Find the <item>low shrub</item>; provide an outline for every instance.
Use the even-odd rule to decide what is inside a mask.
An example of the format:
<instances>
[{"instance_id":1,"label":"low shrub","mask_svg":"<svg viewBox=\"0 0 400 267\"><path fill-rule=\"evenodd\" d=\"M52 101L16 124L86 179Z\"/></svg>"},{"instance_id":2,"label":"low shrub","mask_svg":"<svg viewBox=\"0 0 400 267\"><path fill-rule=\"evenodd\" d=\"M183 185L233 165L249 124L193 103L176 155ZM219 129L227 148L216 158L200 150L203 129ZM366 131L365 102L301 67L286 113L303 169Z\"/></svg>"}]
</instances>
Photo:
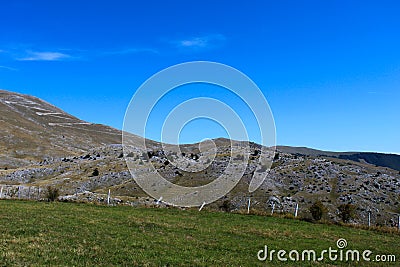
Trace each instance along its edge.
<instances>
[{"instance_id":1,"label":"low shrub","mask_svg":"<svg viewBox=\"0 0 400 267\"><path fill-rule=\"evenodd\" d=\"M53 202L58 199L59 195L59 189L54 187L48 186L47 188L46 197L49 202Z\"/></svg>"}]
</instances>

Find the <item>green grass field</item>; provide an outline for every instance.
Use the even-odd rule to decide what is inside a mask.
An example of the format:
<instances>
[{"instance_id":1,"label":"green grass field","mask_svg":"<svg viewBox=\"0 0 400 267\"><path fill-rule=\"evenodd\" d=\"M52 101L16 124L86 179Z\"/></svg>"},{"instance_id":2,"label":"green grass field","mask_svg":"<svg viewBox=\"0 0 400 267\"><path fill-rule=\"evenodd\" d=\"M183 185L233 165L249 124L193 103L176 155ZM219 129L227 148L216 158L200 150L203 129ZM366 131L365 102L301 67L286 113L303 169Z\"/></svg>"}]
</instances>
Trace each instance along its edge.
<instances>
[{"instance_id":1,"label":"green grass field","mask_svg":"<svg viewBox=\"0 0 400 267\"><path fill-rule=\"evenodd\" d=\"M110 207L87 204L31 202L22 201L0 200L0 261L2 266L121 266L272 266L327 266L334 265L355 266L356 262L335 262L327 260L315 263L309 262L280 262L276 259L272 262L260 262L257 258L257 252L266 245L271 249L299 250L313 249L319 252L330 247L336 248L336 239L345 238L349 244L346 249L371 250L374 254L395 254L398 261L391 266L400 265L400 235L396 233L385 233L333 225L315 224L297 220L262 216L191 210L151 208L136 208L125 206ZM387 263L358 262L357 266L386 266Z\"/></svg>"}]
</instances>

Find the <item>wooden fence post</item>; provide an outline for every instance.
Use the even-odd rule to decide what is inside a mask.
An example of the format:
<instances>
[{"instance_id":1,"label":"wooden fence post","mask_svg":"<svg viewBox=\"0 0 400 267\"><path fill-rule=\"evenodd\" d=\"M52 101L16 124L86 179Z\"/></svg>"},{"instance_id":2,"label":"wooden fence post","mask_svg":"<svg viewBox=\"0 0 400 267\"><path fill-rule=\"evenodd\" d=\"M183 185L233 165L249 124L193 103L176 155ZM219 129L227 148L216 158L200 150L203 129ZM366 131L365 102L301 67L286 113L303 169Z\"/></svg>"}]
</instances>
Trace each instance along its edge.
<instances>
[{"instance_id":1,"label":"wooden fence post","mask_svg":"<svg viewBox=\"0 0 400 267\"><path fill-rule=\"evenodd\" d=\"M199 209L199 211L201 211L205 205L206 203L204 201L203 203Z\"/></svg>"},{"instance_id":2,"label":"wooden fence post","mask_svg":"<svg viewBox=\"0 0 400 267\"><path fill-rule=\"evenodd\" d=\"M110 205L110 196L111 198L110 188L108 191L107 201L107 205Z\"/></svg>"},{"instance_id":3,"label":"wooden fence post","mask_svg":"<svg viewBox=\"0 0 400 267\"><path fill-rule=\"evenodd\" d=\"M400 232L400 213L398 216L398 229Z\"/></svg>"},{"instance_id":4,"label":"wooden fence post","mask_svg":"<svg viewBox=\"0 0 400 267\"><path fill-rule=\"evenodd\" d=\"M371 212L369 209L368 214L368 227L372 226L371 225Z\"/></svg>"}]
</instances>

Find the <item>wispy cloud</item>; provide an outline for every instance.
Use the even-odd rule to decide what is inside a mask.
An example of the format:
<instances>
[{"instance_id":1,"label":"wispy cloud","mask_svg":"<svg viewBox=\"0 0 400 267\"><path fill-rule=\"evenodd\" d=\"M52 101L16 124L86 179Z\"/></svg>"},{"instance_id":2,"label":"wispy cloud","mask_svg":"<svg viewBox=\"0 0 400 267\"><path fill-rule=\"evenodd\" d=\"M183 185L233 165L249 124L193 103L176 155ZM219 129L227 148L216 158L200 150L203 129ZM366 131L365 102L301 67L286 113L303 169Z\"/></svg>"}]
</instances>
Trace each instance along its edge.
<instances>
[{"instance_id":1,"label":"wispy cloud","mask_svg":"<svg viewBox=\"0 0 400 267\"><path fill-rule=\"evenodd\" d=\"M71 58L71 55L65 53L57 52L43 52L27 51L27 55L25 57L21 57L17 58L16 59L20 61L59 61Z\"/></svg>"},{"instance_id":2,"label":"wispy cloud","mask_svg":"<svg viewBox=\"0 0 400 267\"><path fill-rule=\"evenodd\" d=\"M224 35L220 34L212 34L210 35L196 36L175 41L171 42L175 45L180 48L190 48L194 49L209 48L217 47L221 45L225 42L226 39Z\"/></svg>"},{"instance_id":3,"label":"wispy cloud","mask_svg":"<svg viewBox=\"0 0 400 267\"><path fill-rule=\"evenodd\" d=\"M391 96L395 96L395 93L394 92L390 92L382 90L378 91L368 91L367 94L372 95L374 97Z\"/></svg>"},{"instance_id":4,"label":"wispy cloud","mask_svg":"<svg viewBox=\"0 0 400 267\"><path fill-rule=\"evenodd\" d=\"M1 66L0 64L0 69L4 69L12 71L17 71L18 69L6 66Z\"/></svg>"},{"instance_id":5,"label":"wispy cloud","mask_svg":"<svg viewBox=\"0 0 400 267\"><path fill-rule=\"evenodd\" d=\"M141 53L147 53L145 52L157 54L159 53L158 50L150 48L122 48L124 49L119 49L107 51L103 52L104 55L123 55Z\"/></svg>"},{"instance_id":6,"label":"wispy cloud","mask_svg":"<svg viewBox=\"0 0 400 267\"><path fill-rule=\"evenodd\" d=\"M126 47L92 50L73 49L61 48L37 48L31 45L15 44L6 50L0 49L0 55L16 61L65 61L88 60L94 59L99 57L124 55L144 53L150 53L157 54L160 52L154 48L142 47Z\"/></svg>"},{"instance_id":7,"label":"wispy cloud","mask_svg":"<svg viewBox=\"0 0 400 267\"><path fill-rule=\"evenodd\" d=\"M205 46L209 45L209 40L208 38L196 37L194 38L185 40L181 40L179 43L180 46L185 47L207 47Z\"/></svg>"}]
</instances>

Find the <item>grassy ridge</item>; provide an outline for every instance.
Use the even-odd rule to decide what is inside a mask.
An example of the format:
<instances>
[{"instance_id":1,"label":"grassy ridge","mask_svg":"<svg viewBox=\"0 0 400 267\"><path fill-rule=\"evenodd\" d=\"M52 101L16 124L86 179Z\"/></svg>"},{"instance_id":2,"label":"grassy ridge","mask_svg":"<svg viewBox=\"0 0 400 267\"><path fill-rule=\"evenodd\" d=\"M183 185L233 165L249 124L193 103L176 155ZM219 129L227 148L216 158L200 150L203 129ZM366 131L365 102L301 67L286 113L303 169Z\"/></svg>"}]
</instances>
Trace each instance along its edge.
<instances>
[{"instance_id":1,"label":"grassy ridge","mask_svg":"<svg viewBox=\"0 0 400 267\"><path fill-rule=\"evenodd\" d=\"M336 249L336 239L343 238L347 239L349 249L371 250L376 254L396 254L398 265L399 260L400 235L393 233L384 233L331 225L313 224L301 221L270 217L190 210L120 207L109 207L84 204L27 202L0 200L0 261L2 266L19 265L33 265L82 266L86 265L113 266L119 265L140 266L254 266L267 264L257 260L257 252L266 245L271 249L301 250L312 249L319 251L331 247ZM312 266L310 262L297 263L289 262L285 264L275 261L273 265ZM326 260L318 266L339 265L355 265L343 262L331 262ZM381 263L374 265L370 262L370 266L386 266ZM363 266L367 266L366 262L361 262Z\"/></svg>"}]
</instances>

